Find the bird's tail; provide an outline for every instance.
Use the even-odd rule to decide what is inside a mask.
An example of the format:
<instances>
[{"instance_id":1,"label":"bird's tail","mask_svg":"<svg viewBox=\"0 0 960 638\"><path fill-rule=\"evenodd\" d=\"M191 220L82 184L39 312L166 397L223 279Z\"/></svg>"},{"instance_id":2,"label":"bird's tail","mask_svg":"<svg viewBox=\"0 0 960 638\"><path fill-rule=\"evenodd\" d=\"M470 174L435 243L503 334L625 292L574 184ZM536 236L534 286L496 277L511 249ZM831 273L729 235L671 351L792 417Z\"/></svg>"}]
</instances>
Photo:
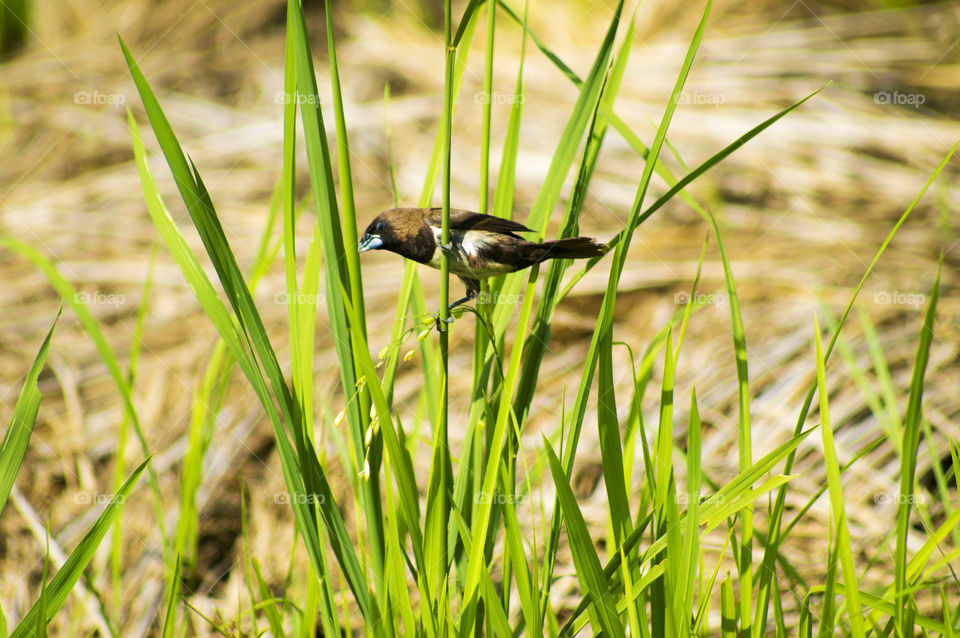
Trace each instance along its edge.
<instances>
[{"instance_id":1,"label":"bird's tail","mask_svg":"<svg viewBox=\"0 0 960 638\"><path fill-rule=\"evenodd\" d=\"M557 258L576 259L591 258L601 256L606 252L606 246L589 237L576 237L547 241L537 244L540 250L535 263Z\"/></svg>"}]
</instances>

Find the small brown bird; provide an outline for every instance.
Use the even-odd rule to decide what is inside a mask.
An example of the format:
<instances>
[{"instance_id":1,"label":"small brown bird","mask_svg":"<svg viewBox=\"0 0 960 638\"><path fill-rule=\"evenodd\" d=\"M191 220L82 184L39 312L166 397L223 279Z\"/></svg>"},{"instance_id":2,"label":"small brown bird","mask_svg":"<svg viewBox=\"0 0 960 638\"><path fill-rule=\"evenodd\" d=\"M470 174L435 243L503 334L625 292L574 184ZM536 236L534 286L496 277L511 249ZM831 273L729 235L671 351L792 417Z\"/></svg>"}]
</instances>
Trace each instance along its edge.
<instances>
[{"instance_id":1,"label":"small brown bird","mask_svg":"<svg viewBox=\"0 0 960 638\"><path fill-rule=\"evenodd\" d=\"M377 249L388 250L420 263L440 269L441 248L448 254L449 272L458 276L465 286L467 296L451 304L451 308L475 298L480 290L480 280L492 276L514 272L554 258L576 259L597 257L604 254L606 246L588 237L578 237L539 242L526 241L516 233L534 231L514 221L464 210L450 210L450 244L445 246L441 244L442 222L441 207L428 208L395 208L381 213L369 224L359 242L360 252Z\"/></svg>"}]
</instances>

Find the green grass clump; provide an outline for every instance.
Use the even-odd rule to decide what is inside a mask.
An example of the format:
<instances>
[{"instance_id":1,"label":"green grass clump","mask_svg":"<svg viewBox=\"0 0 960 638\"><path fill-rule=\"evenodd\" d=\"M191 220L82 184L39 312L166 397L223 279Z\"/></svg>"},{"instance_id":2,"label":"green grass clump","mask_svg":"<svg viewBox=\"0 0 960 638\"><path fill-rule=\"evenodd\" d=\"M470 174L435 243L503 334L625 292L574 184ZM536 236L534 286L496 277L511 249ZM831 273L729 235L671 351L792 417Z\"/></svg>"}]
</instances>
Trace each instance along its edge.
<instances>
[{"instance_id":1,"label":"green grass clump","mask_svg":"<svg viewBox=\"0 0 960 638\"><path fill-rule=\"evenodd\" d=\"M154 134L219 281L210 280L163 201L151 171L137 122L128 118L143 195L157 231L220 337L197 389L181 483L179 520L168 533L151 473L167 571L166 601L158 624L165 636L185 633L189 602L180 582L197 558L197 492L203 482L203 462L232 369L239 367L272 425L302 554L293 547L283 557L310 562L306 582L288 580L281 595L271 592L261 573L262 558L243 553L249 609L230 628L208 619L215 632L314 635L319 626L325 635L576 635L586 627L608 636L776 635L848 632L854 635L913 636L917 628L950 636L958 620L957 602L930 580L936 543L958 537L956 513L940 523L921 548L908 549L919 436L928 432L921 399L938 298L938 275L920 334L906 415L897 413L887 372L870 398L887 419L881 440L896 440L901 469L894 580L883 591L865 589L853 550L843 494L843 475L870 447L842 466L834 448L826 380L828 360L838 344L846 362L840 334L860 289L891 240L953 153L947 155L883 242L840 318L827 318L832 334L825 349L816 319L810 369L817 371L790 438L760 459L752 451L747 337L720 226L710 208L684 189L813 95L772 115L695 167L676 177L660 157L712 8L707 1L653 139L648 146L615 113L615 103L636 35L619 2L589 70L581 79L530 30L524 16L497 0L471 0L458 20L445 2L443 111L419 204L429 206L438 178L441 182L444 241L448 237L454 106L476 27L486 19L484 91L492 93L496 17L521 25L523 46L512 95L522 98L527 39L579 90L526 223L543 236L572 174L573 188L559 221L561 237L574 236L608 131L616 130L645 161L627 223L608 244L608 254L585 264L560 288L571 262L559 261L484 283L493 295L516 295L522 305L478 304L469 413L451 416L447 393L454 371L449 362L450 324L435 335L415 266L407 262L396 308L392 340L374 361L367 335L350 156L331 11L325 5L335 136L328 136L302 6L288 0L284 83L285 99L282 171L254 268L243 275L197 167L187 157L130 49L120 43ZM719 485L703 470L698 395L691 390L685 449L678 449L674 418L676 368L693 305L688 305L659 331L638 358L628 346L633 392L627 405L619 405L614 390L614 348L620 347L614 317L618 288L634 233L649 217L679 196L709 222L724 272L737 375L738 465L736 477ZM522 437L550 340L553 312L588 270L608 266L607 282L572 404L537 450L524 449ZM816 498L789 522L784 520L796 451L818 429L824 454L832 524L830 562L841 566L816 583L804 582L781 550L788 535ZM604 556L570 485L593 387L606 502ZM483 109L479 210L510 217L524 100L514 99L511 108L497 182L490 202L490 100ZM111 503L14 634L42 633L120 511ZM291 357L287 379L251 293L282 247ZM15 419L0 450L0 493L4 500L22 459L40 400L35 381L50 342L47 338L15 410ZM319 410L312 371L333 363L314 359L314 334L321 275L343 394L335 420ZM413 336L423 364L421 399L431 435L413 436L394 411L393 392L403 347ZM306 150L315 225L300 273L293 229L302 207L294 200L298 129ZM72 304L108 366L146 455L149 449L130 397L136 356L125 376L84 305ZM330 467L322 437L335 423L343 426L338 458L349 479L347 502L337 502L328 479ZM580 602L560 615L554 585L569 567L580 585ZM40 254L25 244L5 243L34 260L65 299L76 292ZM655 428L643 423L643 398L659 361L663 361ZM721 555L709 564L701 537L719 528L726 532ZM925 589L942 594L942 618L933 618L916 603ZM445 255L441 263L440 318L448 316L449 279ZM463 424L464 446L456 458L448 446L450 423ZM653 203L647 195L655 173L669 186ZM150 462L145 461L116 491L126 495ZM795 596L796 618L783 615L785 596ZM819 424L807 424L815 395L819 400ZM882 350L872 347L875 368L886 371ZM558 565L564 537L573 565ZM426 476L414 470L414 460L430 457ZM946 500L949 478L941 469L937 485ZM350 528L342 514L351 505L356 513ZM120 560L114 537L114 586Z\"/></svg>"}]
</instances>

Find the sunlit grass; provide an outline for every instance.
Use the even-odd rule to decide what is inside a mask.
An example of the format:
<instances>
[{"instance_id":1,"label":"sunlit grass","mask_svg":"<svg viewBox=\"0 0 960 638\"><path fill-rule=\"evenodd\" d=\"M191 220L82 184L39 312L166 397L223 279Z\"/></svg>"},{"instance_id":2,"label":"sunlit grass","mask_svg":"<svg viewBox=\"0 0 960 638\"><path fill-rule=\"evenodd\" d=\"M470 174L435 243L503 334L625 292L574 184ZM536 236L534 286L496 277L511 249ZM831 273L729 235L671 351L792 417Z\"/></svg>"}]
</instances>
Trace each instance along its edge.
<instances>
[{"instance_id":1,"label":"sunlit grass","mask_svg":"<svg viewBox=\"0 0 960 638\"><path fill-rule=\"evenodd\" d=\"M523 300L520 304L478 304L471 369L450 368L449 333L469 326L465 312L437 334L414 265L406 263L389 344L368 343L352 177L332 14L325 12L337 152L330 148L304 15L297 1L289 0L284 85L283 137L284 164L252 272L242 273L198 168L189 161L133 53L120 43L152 129L218 279L209 279L162 200L133 114L128 119L144 199L157 231L220 337L196 388L174 530L167 529L149 459L139 466L54 578L12 635L41 634L80 576L142 471L149 470L167 577L167 597L156 627L165 635L182 635L199 614L179 584L197 556L197 494L203 483L203 463L232 369L239 367L272 425L298 536L274 556L251 556L243 510L245 588L232 627L210 617L202 620L222 635L269 630L275 635L407 635L574 635L586 628L610 636L764 635L814 632L913 636L917 627L949 636L957 621L957 603L929 576L946 558L933 553L943 539L957 540L960 515L949 515L919 548L908 548L919 436L930 436L921 401L938 300L939 276L933 287L918 342L907 412L900 416L882 350L866 329L879 389L845 357L840 334L862 285L895 234L953 153L947 155L883 242L840 318L825 320L833 335L824 349L816 322L810 364L813 381L791 436L762 458L753 458L747 338L722 230L711 209L684 189L744 144L803 104L811 95L762 121L690 171L667 139L670 125L710 17L709 1L680 64L675 86L649 146L616 115L616 98L636 36L619 2L588 73L582 79L526 27L526 17L493 0L468 2L461 17L445 6L443 109L419 204L430 205L439 178L447 237L452 164L461 161L453 141L453 112L476 25L486 18L484 92L491 94L494 37L498 14L522 25L524 43L512 95L522 98L527 39L564 72L579 92L525 224L544 235L572 175L576 179L559 224L561 236L574 236L607 133L615 129L645 161L627 223L609 243L607 254L578 268L561 288L570 263L557 260L532 269L489 282L490 291ZM674 197L692 206L709 221L724 274L736 368L738 468L734 479L719 485L704 470L697 392L675 397L674 378L694 304L688 304L654 335L638 359L629 351L634 392L625 406L614 394L614 350L622 345L614 319L619 283L635 231ZM886 414L882 438L898 450L901 471L894 579L881 591L863 589L845 515L843 475L871 446L843 465L835 452L826 382L829 359L836 346L874 412ZM521 440L550 341L553 312L589 269L607 269L607 282L572 402L535 450ZM798 619L785 620L782 600L793 593L792 566L779 549L806 509L784 524L796 450L820 434L833 524L822 530L841 569L805 586ZM30 258L79 316L115 382L146 457L150 452L130 396L137 355L125 375L76 291L34 247L6 239L3 245ZM606 509L604 553L570 484L594 387ZM490 100L482 111L479 210L510 217L524 100L513 100L491 205L490 199ZM40 401L36 381L49 347L49 334L26 381L0 453L0 495L5 500L23 457ZM290 366L281 365L251 294L282 247L288 309ZM413 436L394 408L393 391L400 363L412 349L419 351L423 374L420 399L431 432ZM301 143L306 150L315 223L303 260L293 232L298 215L294 159ZM332 419L318 408L331 398L315 396L314 369L338 366L343 396ZM335 426L340 464L348 470L347 502L335 501L323 437ZM302 583L289 575L279 596L260 574L264 560L310 563ZM338 362L317 360L313 345L322 275L326 317ZM453 417L447 397L450 377L472 374L469 412ZM573 606L554 597L559 572L576 575L582 599ZM925 589L942 597L942 618L931 618L916 600ZM684 447L675 431L674 403L690 403ZM701 537L721 527L727 535L719 556L705 551ZM448 445L450 423L464 424L464 446L454 455ZM663 369L654 406L643 400L657 362ZM659 157L669 147L686 173L675 177ZM448 272L441 268L440 317L448 314ZM651 204L647 195L655 173L669 189ZM941 498L951 498L943 468L936 477ZM655 426L643 423L644 406L660 415ZM119 532L114 535L114 589L117 581ZM753 517L763 498L770 502L764 517ZM807 422L816 395L819 423ZM691 288L696 292L707 244ZM557 564L567 547L573 564ZM135 330L143 331L144 300ZM414 465L428 457L429 469Z\"/></svg>"}]
</instances>

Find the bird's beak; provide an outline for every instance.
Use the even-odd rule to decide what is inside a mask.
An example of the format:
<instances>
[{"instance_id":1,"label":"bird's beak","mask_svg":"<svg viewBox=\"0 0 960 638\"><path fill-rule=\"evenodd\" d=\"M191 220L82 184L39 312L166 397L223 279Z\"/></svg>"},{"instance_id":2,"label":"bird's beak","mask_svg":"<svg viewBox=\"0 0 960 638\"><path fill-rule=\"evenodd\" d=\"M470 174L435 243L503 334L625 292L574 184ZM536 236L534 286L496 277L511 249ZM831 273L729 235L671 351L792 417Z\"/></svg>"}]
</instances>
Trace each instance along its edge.
<instances>
[{"instance_id":1,"label":"bird's beak","mask_svg":"<svg viewBox=\"0 0 960 638\"><path fill-rule=\"evenodd\" d=\"M375 234L365 233L360 240L358 248L360 253L380 248L383 246L383 242L380 236Z\"/></svg>"}]
</instances>

